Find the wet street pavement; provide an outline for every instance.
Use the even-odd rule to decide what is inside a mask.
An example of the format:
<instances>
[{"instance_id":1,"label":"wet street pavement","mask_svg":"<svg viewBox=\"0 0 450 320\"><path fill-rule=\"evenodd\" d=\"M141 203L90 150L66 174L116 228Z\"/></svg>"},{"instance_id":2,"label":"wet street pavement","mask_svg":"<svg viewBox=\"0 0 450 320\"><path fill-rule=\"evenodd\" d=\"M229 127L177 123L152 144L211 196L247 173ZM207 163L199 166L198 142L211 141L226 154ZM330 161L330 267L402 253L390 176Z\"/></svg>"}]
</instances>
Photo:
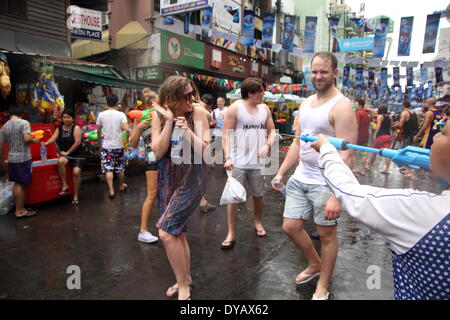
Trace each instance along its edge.
<instances>
[{"instance_id":1,"label":"wet street pavement","mask_svg":"<svg viewBox=\"0 0 450 320\"><path fill-rule=\"evenodd\" d=\"M118 194L114 200L108 200L104 183L84 183L81 190L79 207L73 207L68 199L46 204L38 208L38 216L17 220L12 213L0 217L0 299L166 299L164 292L175 280L161 242L146 244L137 241L141 204L146 195L145 179L143 173L127 177L128 192ZM220 244L227 234L226 219L226 207L218 206L216 210L204 214L198 211L190 223L187 235L191 250L191 266L194 286L192 292L192 299L223 300L296 300L311 299L317 280L298 287L294 281L296 275L306 267L306 261L291 241L281 230L284 197L270 188L270 177L266 177L267 194L265 198L264 225L269 235L264 238L256 237L251 202L241 205L238 218L236 247L229 251L221 251ZM393 285L390 250L385 240L344 212L338 226L339 252L330 289L333 299L393 299ZM385 164L378 159L373 173L358 178L361 183L391 188L408 187L440 193L441 188L424 177L411 181L404 178L395 165L391 165L390 175L379 174ZM218 205L227 175L219 168L210 169L208 190L206 196L209 201ZM72 273L67 273L68 266L79 266L81 273L81 289L68 290L66 282ZM368 289L369 278L378 267L380 271L380 287ZM155 226L159 213L155 207L150 222L150 232L157 234ZM309 221L306 225L307 232L315 228ZM313 240L316 248L320 250L320 241Z\"/></svg>"}]
</instances>

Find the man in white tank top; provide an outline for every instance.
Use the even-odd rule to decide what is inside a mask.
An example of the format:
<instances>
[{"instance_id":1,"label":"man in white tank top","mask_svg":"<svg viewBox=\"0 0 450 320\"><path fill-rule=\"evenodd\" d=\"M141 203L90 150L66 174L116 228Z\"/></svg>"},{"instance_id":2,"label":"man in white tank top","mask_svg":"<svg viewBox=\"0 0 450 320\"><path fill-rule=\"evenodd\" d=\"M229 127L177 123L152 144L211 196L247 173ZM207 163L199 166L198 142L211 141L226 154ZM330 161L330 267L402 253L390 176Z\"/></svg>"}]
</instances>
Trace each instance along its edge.
<instances>
[{"instance_id":1,"label":"man in white tank top","mask_svg":"<svg viewBox=\"0 0 450 320\"><path fill-rule=\"evenodd\" d=\"M263 197L264 191L264 181L261 171L265 164L262 158L266 157L275 138L275 128L270 110L265 104L261 104L264 93L264 89L261 80L256 78L248 78L243 83L241 87L242 99L235 102L229 107L225 113L223 128L223 148L226 162L223 167L227 170L232 170L232 176L245 186L246 181L248 185L247 192L253 196L255 215L255 231L258 236L262 237L266 236L266 232L262 224L262 216L264 204ZM228 233L226 239L222 242L221 249L232 249L236 241L235 234L236 220L238 204L230 204L227 208L227 213Z\"/></svg>"},{"instance_id":2,"label":"man in white tank top","mask_svg":"<svg viewBox=\"0 0 450 320\"><path fill-rule=\"evenodd\" d=\"M340 215L340 204L329 188L317 165L319 154L306 143L296 138L290 147L286 157L272 183L274 189L279 190L280 184L274 184L275 180L281 182L287 171L300 160L295 172L287 183L287 194L283 218L283 231L289 235L299 249L308 260L308 267L298 274L295 280L296 284L303 284L320 275L316 289L312 299L325 300L329 297L328 288L333 272L338 250L338 242L336 234L337 226L337 220ZM311 79L317 93L303 101L300 111L298 127L295 135L308 134L316 136L320 133L330 136L346 139L356 144L357 134L356 118L349 100L342 95L335 87L335 83L338 73L336 58L332 53L316 53L311 62ZM313 215L321 243L321 257L316 251L308 234L304 229L304 223ZM351 160L352 150L341 152L342 159L348 164Z\"/></svg>"}]
</instances>

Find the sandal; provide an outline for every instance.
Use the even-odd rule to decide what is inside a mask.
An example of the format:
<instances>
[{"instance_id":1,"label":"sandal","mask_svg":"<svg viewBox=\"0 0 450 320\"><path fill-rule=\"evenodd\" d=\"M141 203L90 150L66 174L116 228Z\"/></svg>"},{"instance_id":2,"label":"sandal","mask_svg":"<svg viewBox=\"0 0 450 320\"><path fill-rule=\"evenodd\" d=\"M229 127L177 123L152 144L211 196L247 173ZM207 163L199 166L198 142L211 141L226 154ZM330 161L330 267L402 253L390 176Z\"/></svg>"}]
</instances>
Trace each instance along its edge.
<instances>
[{"instance_id":1,"label":"sandal","mask_svg":"<svg viewBox=\"0 0 450 320\"><path fill-rule=\"evenodd\" d=\"M72 201L72 205L76 207L77 206L79 205L79 201L77 199L73 199Z\"/></svg>"},{"instance_id":2,"label":"sandal","mask_svg":"<svg viewBox=\"0 0 450 320\"><path fill-rule=\"evenodd\" d=\"M127 190L127 186L124 182L122 185L122 189L119 188L119 191L122 192L126 192Z\"/></svg>"},{"instance_id":3,"label":"sandal","mask_svg":"<svg viewBox=\"0 0 450 320\"><path fill-rule=\"evenodd\" d=\"M224 250L229 250L233 248L236 242L236 240L230 240L232 241L226 240L224 240L221 245L221 249Z\"/></svg>"},{"instance_id":4,"label":"sandal","mask_svg":"<svg viewBox=\"0 0 450 320\"><path fill-rule=\"evenodd\" d=\"M112 200L113 199L115 198L115 194L113 193L109 193L108 191L108 198Z\"/></svg>"},{"instance_id":5,"label":"sandal","mask_svg":"<svg viewBox=\"0 0 450 320\"><path fill-rule=\"evenodd\" d=\"M69 194L69 188L65 188L67 189L63 189L59 192L59 196L62 197L68 194Z\"/></svg>"},{"instance_id":6,"label":"sandal","mask_svg":"<svg viewBox=\"0 0 450 320\"><path fill-rule=\"evenodd\" d=\"M169 287L166 291L166 296L171 298L178 294L178 288L177 284L172 285L174 286ZM193 287L192 283L189 287L190 291L192 291Z\"/></svg>"},{"instance_id":7,"label":"sandal","mask_svg":"<svg viewBox=\"0 0 450 320\"><path fill-rule=\"evenodd\" d=\"M20 218L30 217L36 215L37 213L36 211L29 209L24 209L25 213L24 213L20 215L15 215L15 217L19 219Z\"/></svg>"},{"instance_id":8,"label":"sandal","mask_svg":"<svg viewBox=\"0 0 450 320\"><path fill-rule=\"evenodd\" d=\"M255 231L258 237L265 237L267 236L267 232L262 228L258 229L255 229Z\"/></svg>"}]
</instances>

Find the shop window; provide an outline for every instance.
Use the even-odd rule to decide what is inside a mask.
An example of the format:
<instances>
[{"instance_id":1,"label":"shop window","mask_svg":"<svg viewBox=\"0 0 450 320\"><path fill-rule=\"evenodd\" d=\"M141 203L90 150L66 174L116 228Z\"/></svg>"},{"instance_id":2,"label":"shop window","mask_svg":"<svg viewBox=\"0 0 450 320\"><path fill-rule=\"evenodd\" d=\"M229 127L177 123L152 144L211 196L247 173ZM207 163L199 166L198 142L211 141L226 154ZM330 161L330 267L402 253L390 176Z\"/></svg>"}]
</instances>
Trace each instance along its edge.
<instances>
[{"instance_id":1,"label":"shop window","mask_svg":"<svg viewBox=\"0 0 450 320\"><path fill-rule=\"evenodd\" d=\"M27 1L25 0L1 0L0 3L0 13L22 17L26 17L27 15Z\"/></svg>"},{"instance_id":2,"label":"shop window","mask_svg":"<svg viewBox=\"0 0 450 320\"><path fill-rule=\"evenodd\" d=\"M154 13L159 13L160 11L160 0L156 0L152 1L154 2Z\"/></svg>"}]
</instances>

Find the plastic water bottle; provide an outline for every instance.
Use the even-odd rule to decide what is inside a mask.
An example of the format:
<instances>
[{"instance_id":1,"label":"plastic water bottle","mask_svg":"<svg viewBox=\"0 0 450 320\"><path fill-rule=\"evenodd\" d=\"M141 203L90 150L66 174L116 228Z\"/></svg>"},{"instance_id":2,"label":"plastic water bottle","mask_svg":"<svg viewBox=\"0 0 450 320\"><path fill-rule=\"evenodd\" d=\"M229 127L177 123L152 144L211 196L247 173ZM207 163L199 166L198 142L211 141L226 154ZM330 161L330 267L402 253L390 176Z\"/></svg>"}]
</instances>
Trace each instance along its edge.
<instances>
[{"instance_id":1,"label":"plastic water bottle","mask_svg":"<svg viewBox=\"0 0 450 320\"><path fill-rule=\"evenodd\" d=\"M46 143L41 143L40 152L41 161L43 164L47 162L47 150L45 144Z\"/></svg>"},{"instance_id":2,"label":"plastic water bottle","mask_svg":"<svg viewBox=\"0 0 450 320\"><path fill-rule=\"evenodd\" d=\"M173 163L176 164L181 164L182 160L181 152L183 148L183 143L185 131L183 128L176 126L173 131L171 138L171 158Z\"/></svg>"},{"instance_id":3,"label":"plastic water bottle","mask_svg":"<svg viewBox=\"0 0 450 320\"><path fill-rule=\"evenodd\" d=\"M277 179L276 181L275 179L274 184L277 185L279 184L279 188L281 193L286 197L287 193L286 186L282 181L280 183Z\"/></svg>"}]
</instances>

